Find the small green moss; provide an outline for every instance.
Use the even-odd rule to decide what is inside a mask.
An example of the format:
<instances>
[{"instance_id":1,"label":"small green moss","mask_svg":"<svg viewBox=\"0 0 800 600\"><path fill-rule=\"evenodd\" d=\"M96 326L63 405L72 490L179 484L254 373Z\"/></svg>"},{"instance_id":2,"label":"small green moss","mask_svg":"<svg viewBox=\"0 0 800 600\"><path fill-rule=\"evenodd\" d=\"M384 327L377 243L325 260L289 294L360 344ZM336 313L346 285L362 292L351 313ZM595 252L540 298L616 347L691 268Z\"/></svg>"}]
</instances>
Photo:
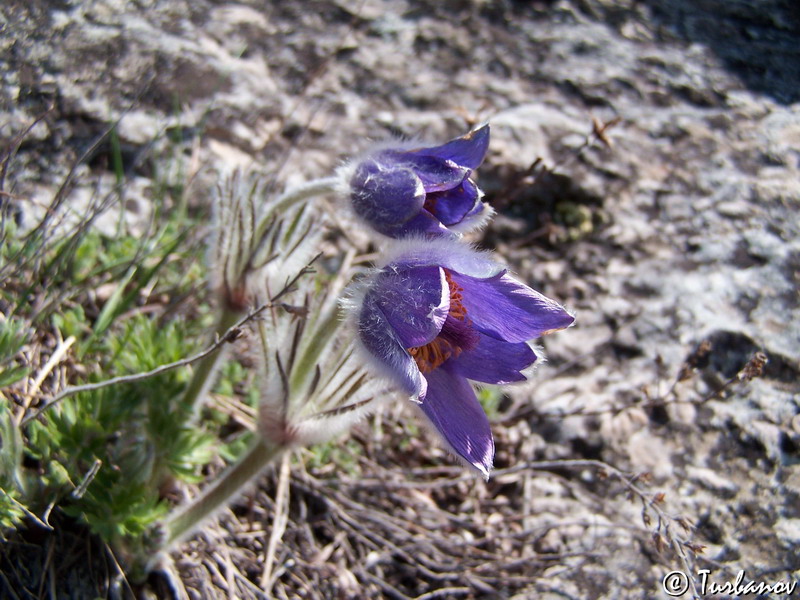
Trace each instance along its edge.
<instances>
[{"instance_id":1,"label":"small green moss","mask_svg":"<svg viewBox=\"0 0 800 600\"><path fill-rule=\"evenodd\" d=\"M337 470L341 470L352 476L357 476L361 472L359 464L359 457L363 455L363 450L360 444L351 438L335 440L306 449L302 450L302 457L308 470L319 470L329 468L333 463Z\"/></svg>"},{"instance_id":2,"label":"small green moss","mask_svg":"<svg viewBox=\"0 0 800 600\"><path fill-rule=\"evenodd\" d=\"M478 391L478 399L490 420L497 417L500 403L505 395L499 387L491 386L486 387L481 387Z\"/></svg>"},{"instance_id":3,"label":"small green moss","mask_svg":"<svg viewBox=\"0 0 800 600\"><path fill-rule=\"evenodd\" d=\"M556 223L560 224L565 228L564 237L564 241L575 241L591 235L595 229L595 212L590 206L569 201L560 201L555 206L555 219Z\"/></svg>"}]
</instances>

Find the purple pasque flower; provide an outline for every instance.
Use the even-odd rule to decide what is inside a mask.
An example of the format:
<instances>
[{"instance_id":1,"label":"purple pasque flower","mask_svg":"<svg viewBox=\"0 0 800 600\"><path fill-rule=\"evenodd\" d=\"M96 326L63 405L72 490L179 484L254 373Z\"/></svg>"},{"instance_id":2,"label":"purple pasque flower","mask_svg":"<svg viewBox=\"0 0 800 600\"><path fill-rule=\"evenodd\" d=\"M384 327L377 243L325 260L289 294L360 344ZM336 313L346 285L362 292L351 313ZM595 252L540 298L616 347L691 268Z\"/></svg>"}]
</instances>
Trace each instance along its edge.
<instances>
[{"instance_id":1,"label":"purple pasque flower","mask_svg":"<svg viewBox=\"0 0 800 600\"><path fill-rule=\"evenodd\" d=\"M417 402L422 413L455 454L488 477L493 462L494 444L489 423L468 380L492 384L502 384L525 380L524 372L538 357L526 341L569 326L575 320L563 307L517 280L485 254L448 239L423 240L418 238L401 242L384 267L377 271L362 290L360 303L356 303L359 338L374 366Z\"/></svg>"},{"instance_id":2,"label":"purple pasque flower","mask_svg":"<svg viewBox=\"0 0 800 600\"><path fill-rule=\"evenodd\" d=\"M411 143L398 143L375 150L341 171L346 193L356 214L378 232L392 238L401 238L417 234L450 235L471 230L483 225L493 214L493 209L482 201L483 194L470 178L471 172L481 164L487 152L489 141L489 126L485 125L465 135L438 146L420 147Z\"/></svg>"}]
</instances>

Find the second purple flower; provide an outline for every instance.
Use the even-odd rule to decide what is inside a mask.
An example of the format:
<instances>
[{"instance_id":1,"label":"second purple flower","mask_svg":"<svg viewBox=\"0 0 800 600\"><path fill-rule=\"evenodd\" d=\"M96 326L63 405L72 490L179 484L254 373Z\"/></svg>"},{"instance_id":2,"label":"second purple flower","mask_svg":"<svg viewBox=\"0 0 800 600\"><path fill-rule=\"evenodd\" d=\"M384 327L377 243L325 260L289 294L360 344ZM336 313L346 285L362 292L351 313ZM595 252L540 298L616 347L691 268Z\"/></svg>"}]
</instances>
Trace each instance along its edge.
<instances>
[{"instance_id":1,"label":"second purple flower","mask_svg":"<svg viewBox=\"0 0 800 600\"><path fill-rule=\"evenodd\" d=\"M369 356L380 371L419 403L420 410L454 453L488 477L493 462L494 444L488 420L468 380L492 384L502 384L525 380L524 370L538 358L526 341L571 325L573 318L563 307L515 279L484 254L448 240L427 241L409 240L369 282L357 311L359 337Z\"/></svg>"}]
</instances>

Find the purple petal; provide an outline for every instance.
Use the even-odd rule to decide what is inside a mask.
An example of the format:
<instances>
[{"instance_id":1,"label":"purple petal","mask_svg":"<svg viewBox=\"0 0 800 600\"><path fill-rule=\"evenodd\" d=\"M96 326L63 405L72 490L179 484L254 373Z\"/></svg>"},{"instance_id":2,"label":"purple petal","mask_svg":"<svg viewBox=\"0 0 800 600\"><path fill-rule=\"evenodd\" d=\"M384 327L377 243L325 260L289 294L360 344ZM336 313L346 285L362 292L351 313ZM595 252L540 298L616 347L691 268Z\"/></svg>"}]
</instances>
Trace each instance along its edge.
<instances>
[{"instance_id":1,"label":"purple petal","mask_svg":"<svg viewBox=\"0 0 800 600\"><path fill-rule=\"evenodd\" d=\"M494 454L494 444L488 419L477 399L471 385L465 378L449 372L446 366L434 370L426 375L428 382L428 391L419 407L453 452L480 471L488 478L492 465Z\"/></svg>"},{"instance_id":2,"label":"purple petal","mask_svg":"<svg viewBox=\"0 0 800 600\"><path fill-rule=\"evenodd\" d=\"M461 351L470 350L476 347L479 341L480 333L466 320L449 314L438 337L443 341L450 344Z\"/></svg>"},{"instance_id":3,"label":"purple petal","mask_svg":"<svg viewBox=\"0 0 800 600\"><path fill-rule=\"evenodd\" d=\"M424 207L431 212L445 225L453 225L459 223L473 210L480 195L477 186L469 179L465 179L461 184L454 188L441 192L435 192L427 194Z\"/></svg>"},{"instance_id":4,"label":"purple petal","mask_svg":"<svg viewBox=\"0 0 800 600\"><path fill-rule=\"evenodd\" d=\"M388 229L382 232L386 235L393 238L401 238L406 237L410 234L422 234L453 235L439 220L428 211L423 208L418 215L407 222L394 228Z\"/></svg>"},{"instance_id":5,"label":"purple petal","mask_svg":"<svg viewBox=\"0 0 800 600\"><path fill-rule=\"evenodd\" d=\"M404 348L411 348L421 346L431 342L440 332L448 314L450 304L449 289L442 269L437 266L426 266L401 269L389 268L379 274L367 296L383 313L389 326L393 329Z\"/></svg>"},{"instance_id":6,"label":"purple petal","mask_svg":"<svg viewBox=\"0 0 800 600\"><path fill-rule=\"evenodd\" d=\"M513 278L505 271L486 279L475 278L452 271L451 274L453 281L463 288L463 305L466 309L467 315L477 329L496 338L511 342L522 342L568 326L575 320L560 305Z\"/></svg>"},{"instance_id":7,"label":"purple petal","mask_svg":"<svg viewBox=\"0 0 800 600\"><path fill-rule=\"evenodd\" d=\"M373 160L361 162L350 180L351 198L355 212L366 220L379 231L383 232L405 223L417 215L422 208L425 198L425 193L422 183L412 170L405 168L386 169Z\"/></svg>"},{"instance_id":8,"label":"purple petal","mask_svg":"<svg viewBox=\"0 0 800 600\"><path fill-rule=\"evenodd\" d=\"M513 343L499 340L480 332L477 345L472 349L463 351L457 358L452 359L447 363L450 370L457 374L472 380L492 384L503 384L526 380L526 377L520 372L534 363L537 357L533 350L524 342Z\"/></svg>"},{"instance_id":9,"label":"purple petal","mask_svg":"<svg viewBox=\"0 0 800 600\"><path fill-rule=\"evenodd\" d=\"M436 147L419 149L413 152L423 156L432 156L451 161L456 164L471 169L476 169L483 161L488 150L490 133L488 124L467 134Z\"/></svg>"},{"instance_id":10,"label":"purple petal","mask_svg":"<svg viewBox=\"0 0 800 600\"><path fill-rule=\"evenodd\" d=\"M470 170L455 163L438 157L422 155L410 152L386 151L380 155L380 162L395 163L397 168L410 169L420 178L426 193L447 190L457 186L470 174Z\"/></svg>"},{"instance_id":11,"label":"purple petal","mask_svg":"<svg viewBox=\"0 0 800 600\"><path fill-rule=\"evenodd\" d=\"M389 323L383 312L377 305L374 299L366 296L359 314L358 325L359 337L369 354L375 358L381 371L399 385L403 391L412 397L424 397L427 389L427 382L420 372L414 360L408 353Z\"/></svg>"},{"instance_id":12,"label":"purple petal","mask_svg":"<svg viewBox=\"0 0 800 600\"><path fill-rule=\"evenodd\" d=\"M479 194L471 209L465 215L462 220L467 221L475 217L479 217L483 214L487 207L487 204L481 201L482 194Z\"/></svg>"},{"instance_id":13,"label":"purple petal","mask_svg":"<svg viewBox=\"0 0 800 600\"><path fill-rule=\"evenodd\" d=\"M470 210L463 218L461 222L455 225L451 226L454 230L461 232L465 232L471 229L485 225L494 213L493 207L479 199L478 199Z\"/></svg>"}]
</instances>

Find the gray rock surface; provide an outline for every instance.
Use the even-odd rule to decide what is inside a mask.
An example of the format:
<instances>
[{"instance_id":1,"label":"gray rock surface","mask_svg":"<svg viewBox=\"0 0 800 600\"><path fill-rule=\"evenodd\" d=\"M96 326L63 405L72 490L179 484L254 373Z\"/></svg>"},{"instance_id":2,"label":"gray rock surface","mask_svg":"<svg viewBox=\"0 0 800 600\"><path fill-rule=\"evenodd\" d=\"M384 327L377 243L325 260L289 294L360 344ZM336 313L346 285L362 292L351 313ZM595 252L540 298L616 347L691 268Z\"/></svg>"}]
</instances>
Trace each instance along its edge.
<instances>
[{"instance_id":1,"label":"gray rock surface","mask_svg":"<svg viewBox=\"0 0 800 600\"><path fill-rule=\"evenodd\" d=\"M529 412L512 426L527 442L511 464L533 459L599 458L629 472L650 472L669 512L682 515L695 527L694 542L709 547L693 565L714 570L722 581L744 568L753 579L797 577L800 569L800 376L800 103L800 18L794 2L688 2L584 0L527 3L450 0L329 1L286 3L186 1L37 1L0 7L0 144L15 151L5 184L30 219L90 145L115 120L128 178L127 201L110 210L137 211L144 220L152 189L189 184L194 202L204 202L216 168L254 164L276 175L276 186L326 175L344 159L368 147L369 140L399 134L445 140L486 119L492 124L492 149L478 177L501 215L477 242L496 247L518 273L577 312L576 327L543 340L549 360L528 384L510 391L512 401ZM600 483L583 482L593 492L582 497L574 481L534 476L532 525L554 527L536 543L537 553L563 553L566 559L546 569L530 567L539 579L514 597L659 598L663 574L681 566L674 554L641 545L641 506L622 496L602 496ZM102 145L78 171L71 202L87 205L110 174L109 149ZM770 359L762 378L723 387L758 350ZM692 378L673 384L683 362L707 339L712 347ZM606 123L609 145L587 141L594 119ZM526 179L525 170L538 158L543 166Z\"/></svg>"}]
</instances>

